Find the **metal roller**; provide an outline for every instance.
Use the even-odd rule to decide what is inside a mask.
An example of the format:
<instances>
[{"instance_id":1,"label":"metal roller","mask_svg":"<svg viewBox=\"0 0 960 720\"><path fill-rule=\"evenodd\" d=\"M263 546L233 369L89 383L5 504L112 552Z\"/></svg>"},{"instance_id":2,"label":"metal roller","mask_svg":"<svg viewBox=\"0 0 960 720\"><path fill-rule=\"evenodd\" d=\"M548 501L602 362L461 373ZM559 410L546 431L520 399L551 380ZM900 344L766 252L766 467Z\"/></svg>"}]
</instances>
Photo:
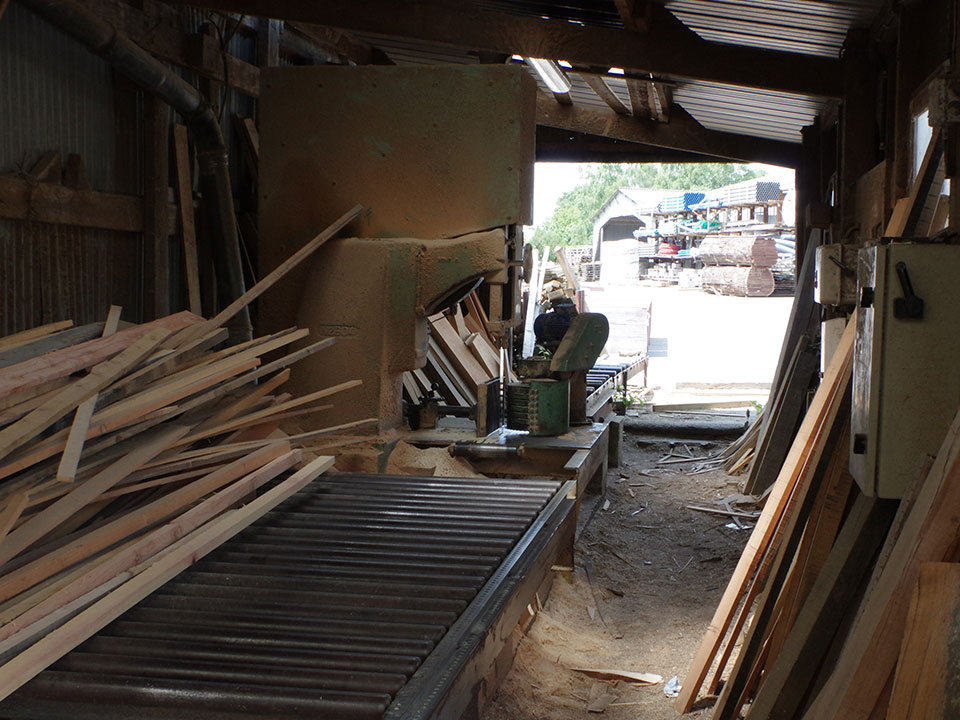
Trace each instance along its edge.
<instances>
[{"instance_id":1,"label":"metal roller","mask_svg":"<svg viewBox=\"0 0 960 720\"><path fill-rule=\"evenodd\" d=\"M546 513L556 514L557 502L565 502L569 488L556 481L344 475L323 476L153 593L4 701L4 718L94 720L227 720L305 717L368 720L389 716L388 709L415 682L417 698L430 677L445 679L451 665L434 655L435 648L466 648L465 641L449 639L453 628L477 629L485 604L494 600L505 579L519 579L515 571L502 569L539 531Z\"/></svg>"}]
</instances>

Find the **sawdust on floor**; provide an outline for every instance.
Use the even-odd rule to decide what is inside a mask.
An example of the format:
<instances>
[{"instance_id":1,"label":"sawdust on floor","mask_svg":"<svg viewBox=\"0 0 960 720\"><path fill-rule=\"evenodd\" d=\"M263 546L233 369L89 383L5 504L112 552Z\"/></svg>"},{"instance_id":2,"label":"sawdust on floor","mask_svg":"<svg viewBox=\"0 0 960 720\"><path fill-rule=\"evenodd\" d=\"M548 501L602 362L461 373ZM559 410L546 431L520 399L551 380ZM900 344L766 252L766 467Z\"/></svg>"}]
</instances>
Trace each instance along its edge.
<instances>
[{"instance_id":1,"label":"sawdust on floor","mask_svg":"<svg viewBox=\"0 0 960 720\"><path fill-rule=\"evenodd\" d=\"M730 519L685 509L687 503L708 504L737 492L737 479L720 470L702 474L658 474L654 464L670 447L670 443L643 441L627 434L621 467L608 473L607 509L599 507L577 540L576 567L568 581L558 574L550 595L519 648L514 665L481 720L578 720L602 717L611 720L668 720L681 717L663 691L664 683L676 675L682 680L750 533L724 527ZM608 681L606 691L617 698L600 713L587 711L588 702L598 693L597 680L568 669L576 666L657 673L665 682L647 687ZM685 717L707 719L711 709L694 711Z\"/></svg>"}]
</instances>

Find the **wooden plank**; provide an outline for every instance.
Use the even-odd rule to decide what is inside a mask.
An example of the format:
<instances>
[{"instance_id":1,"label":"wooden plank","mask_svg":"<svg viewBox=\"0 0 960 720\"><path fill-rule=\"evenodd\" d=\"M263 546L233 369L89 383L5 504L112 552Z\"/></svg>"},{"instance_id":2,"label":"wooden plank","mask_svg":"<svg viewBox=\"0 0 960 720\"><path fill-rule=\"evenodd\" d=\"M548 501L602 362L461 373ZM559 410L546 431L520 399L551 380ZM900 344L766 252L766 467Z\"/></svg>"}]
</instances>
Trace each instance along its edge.
<instances>
[{"instance_id":1,"label":"wooden plank","mask_svg":"<svg viewBox=\"0 0 960 720\"><path fill-rule=\"evenodd\" d=\"M64 330L48 336L35 339L17 347L4 351L0 351L0 369L8 367L37 357L41 355L78 344L101 336L104 323L92 323L87 325Z\"/></svg>"},{"instance_id":2,"label":"wooden plank","mask_svg":"<svg viewBox=\"0 0 960 720\"><path fill-rule=\"evenodd\" d=\"M151 434L123 457L93 478L77 486L72 492L35 515L28 521L10 533L0 547L0 567L55 528L74 513L95 500L101 494L185 435L190 427L174 425Z\"/></svg>"},{"instance_id":3,"label":"wooden plank","mask_svg":"<svg viewBox=\"0 0 960 720\"><path fill-rule=\"evenodd\" d=\"M203 319L185 311L143 324L124 329L107 338L99 338L68 347L4 368L0 373L0 397L54 380L93 366L113 356L157 328L162 328L174 332L199 322Z\"/></svg>"},{"instance_id":4,"label":"wooden plank","mask_svg":"<svg viewBox=\"0 0 960 720\"><path fill-rule=\"evenodd\" d=\"M89 398L95 399L96 393L142 361L170 333L165 328L156 328L143 336L112 358L95 366L87 376L71 384L17 422L0 431L0 458L4 458L28 440L38 434L52 423L75 408Z\"/></svg>"},{"instance_id":5,"label":"wooden plank","mask_svg":"<svg viewBox=\"0 0 960 720\"><path fill-rule=\"evenodd\" d=\"M575 272L572 269L566 256L564 248L558 248L556 252L556 257L567 282L567 283L575 293L581 289L580 284Z\"/></svg>"},{"instance_id":6,"label":"wooden plank","mask_svg":"<svg viewBox=\"0 0 960 720\"><path fill-rule=\"evenodd\" d=\"M615 113L622 115L628 115L630 111L613 91L609 87L602 76L596 75L589 73L581 73L580 77Z\"/></svg>"},{"instance_id":7,"label":"wooden plank","mask_svg":"<svg viewBox=\"0 0 960 720\"><path fill-rule=\"evenodd\" d=\"M287 479L240 509L225 513L172 545L135 576L56 629L46 635L0 667L0 700L5 698L57 659L61 657L169 580L275 507L281 502L310 483L332 465L333 458L319 457Z\"/></svg>"},{"instance_id":8,"label":"wooden plank","mask_svg":"<svg viewBox=\"0 0 960 720\"><path fill-rule=\"evenodd\" d=\"M826 465L825 472L815 467L809 483L799 484L789 502L795 507L785 511L777 532L781 537L780 542L773 541L767 553L768 557L776 556L765 571L757 573L753 587L763 586L763 591L754 610L749 629L744 636L738 652L736 662L715 706L713 717L717 720L734 720L740 716L741 709L766 660L769 644L763 645L773 627L777 612L782 613L778 621L783 622L782 607L777 601L784 589L791 570L796 568L795 560L804 532L804 526L816 501L816 493L825 475L838 472L846 465L849 451L849 421L845 417L842 424L833 428L830 434L830 457L820 462ZM752 604L748 596L743 609L744 616L748 613ZM732 648L739 635L738 630L728 642L728 648ZM727 663L725 657L720 665Z\"/></svg>"},{"instance_id":9,"label":"wooden plank","mask_svg":"<svg viewBox=\"0 0 960 720\"><path fill-rule=\"evenodd\" d=\"M191 435L183 439L182 443L192 442L221 434L266 420L292 409L361 385L362 380L351 380L301 396L273 407L228 421L218 426L205 430L191 433Z\"/></svg>"},{"instance_id":10,"label":"wooden plank","mask_svg":"<svg viewBox=\"0 0 960 720\"><path fill-rule=\"evenodd\" d=\"M956 508L960 506L960 414L958 414L947 433L930 473L925 479L899 535L887 541L892 547L885 565L876 572L832 673L804 717L809 719L832 718L847 720L865 720L869 718L895 668L913 588L917 582L920 564L929 561L952 561L956 559Z\"/></svg>"},{"instance_id":11,"label":"wooden plank","mask_svg":"<svg viewBox=\"0 0 960 720\"><path fill-rule=\"evenodd\" d=\"M689 712L719 648L738 604L762 560L764 552L769 545L797 487L808 482L823 450L827 434L832 426L850 379L855 322L851 321L846 328L830 365L807 413L779 475L731 578L684 680L675 706L682 712Z\"/></svg>"},{"instance_id":12,"label":"wooden plank","mask_svg":"<svg viewBox=\"0 0 960 720\"><path fill-rule=\"evenodd\" d=\"M73 320L66 320L37 327L0 338L0 352L4 352L45 337L73 326Z\"/></svg>"},{"instance_id":13,"label":"wooden plank","mask_svg":"<svg viewBox=\"0 0 960 720\"><path fill-rule=\"evenodd\" d=\"M755 720L793 718L800 707L844 617L869 571L877 550L890 524L892 509L890 504L859 494L823 568L800 611L781 652L768 668L751 707L751 714Z\"/></svg>"},{"instance_id":14,"label":"wooden plank","mask_svg":"<svg viewBox=\"0 0 960 720\"><path fill-rule=\"evenodd\" d=\"M463 380L468 383L470 390L475 393L480 384L491 378L486 371L474 357L458 334L443 317L435 317L428 320L432 332L431 337L436 340L444 355L455 367Z\"/></svg>"},{"instance_id":15,"label":"wooden plank","mask_svg":"<svg viewBox=\"0 0 960 720\"><path fill-rule=\"evenodd\" d=\"M233 117L234 123L234 127L237 129L243 154L252 175L255 180L258 178L259 166L259 137L257 129L252 118L246 118L235 114Z\"/></svg>"},{"instance_id":16,"label":"wooden plank","mask_svg":"<svg viewBox=\"0 0 960 720\"><path fill-rule=\"evenodd\" d=\"M71 482L75 479L80 457L89 426L90 421L98 400L99 392L80 404L75 414L57 472L57 481L62 482ZM106 319L102 336L107 337L115 333L119 324L122 308L118 306L111 306Z\"/></svg>"},{"instance_id":17,"label":"wooden plank","mask_svg":"<svg viewBox=\"0 0 960 720\"><path fill-rule=\"evenodd\" d=\"M118 517L99 527L83 532L64 543L58 543L31 561L7 573L0 585L0 603L5 601L67 568L81 562L110 547L141 529L150 527L207 495L218 490L227 484L290 452L290 444L285 441L272 441L264 447L245 449L242 456L228 464L207 473L204 478L172 492L134 511Z\"/></svg>"},{"instance_id":18,"label":"wooden plank","mask_svg":"<svg viewBox=\"0 0 960 720\"><path fill-rule=\"evenodd\" d=\"M7 650L50 630L42 621L57 610L93 590L117 575L137 566L148 567L147 560L171 545L177 540L248 497L264 484L301 461L301 450L292 450L270 461L224 488L164 525L103 558L97 558L82 576L57 592L52 594L0 628L0 657Z\"/></svg>"},{"instance_id":19,"label":"wooden plank","mask_svg":"<svg viewBox=\"0 0 960 720\"><path fill-rule=\"evenodd\" d=\"M47 183L37 184L16 176L0 175L0 217L16 220L32 220L41 222L137 233L143 231L143 200L137 196L105 193L88 190L78 190L66 186Z\"/></svg>"},{"instance_id":20,"label":"wooden plank","mask_svg":"<svg viewBox=\"0 0 960 720\"><path fill-rule=\"evenodd\" d=\"M920 565L917 586L911 602L887 714L887 720L939 720L954 716L960 703L957 686L960 657L958 623L960 616L960 564L927 562Z\"/></svg>"},{"instance_id":21,"label":"wooden plank","mask_svg":"<svg viewBox=\"0 0 960 720\"><path fill-rule=\"evenodd\" d=\"M169 105L148 92L144 97L144 126L143 139L144 177L143 232L147 259L145 276L144 307L148 317L162 318L171 312L169 256L170 252L169 236L171 229L168 206L169 166Z\"/></svg>"},{"instance_id":22,"label":"wooden plank","mask_svg":"<svg viewBox=\"0 0 960 720\"><path fill-rule=\"evenodd\" d=\"M0 544L2 544L4 539L19 519L27 504L28 497L26 492L19 492L9 498L0 513Z\"/></svg>"},{"instance_id":23,"label":"wooden plank","mask_svg":"<svg viewBox=\"0 0 960 720\"><path fill-rule=\"evenodd\" d=\"M791 582L786 593L778 599L781 615L774 633L770 636L768 657L772 661L778 656L802 606L823 568L840 530L848 500L855 483L847 468L848 463L847 454L833 456L827 471L824 486L818 494L791 572ZM849 440L848 435L839 442L843 448Z\"/></svg>"},{"instance_id":24,"label":"wooden plank","mask_svg":"<svg viewBox=\"0 0 960 720\"><path fill-rule=\"evenodd\" d=\"M185 125L175 124L173 128L174 152L176 171L180 225L186 275L189 310L195 314L203 316L202 310L195 224L187 129Z\"/></svg>"},{"instance_id":25,"label":"wooden plank","mask_svg":"<svg viewBox=\"0 0 960 720\"><path fill-rule=\"evenodd\" d=\"M359 216L363 209L362 205L356 205L345 213L332 224L319 233L250 289L214 317L191 331L191 337L221 326L274 285L290 271L313 253L322 245Z\"/></svg>"}]
</instances>

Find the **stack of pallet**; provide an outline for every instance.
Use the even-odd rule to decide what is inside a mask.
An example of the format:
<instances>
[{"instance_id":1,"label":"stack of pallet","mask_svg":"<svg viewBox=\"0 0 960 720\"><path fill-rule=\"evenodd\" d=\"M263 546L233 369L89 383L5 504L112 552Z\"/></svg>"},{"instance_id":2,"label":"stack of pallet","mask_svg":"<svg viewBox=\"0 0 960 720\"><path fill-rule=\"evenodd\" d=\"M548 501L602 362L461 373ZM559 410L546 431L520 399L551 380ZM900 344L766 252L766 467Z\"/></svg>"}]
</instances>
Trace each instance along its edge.
<instances>
[{"instance_id":1,"label":"stack of pallet","mask_svg":"<svg viewBox=\"0 0 960 720\"><path fill-rule=\"evenodd\" d=\"M424 368L404 373L403 378L404 397L409 402L416 403L436 390L443 399L445 404L463 407L475 406L477 402L477 388L483 383L501 376L501 368L510 382L515 379L505 352L500 349L495 338L488 330L487 316L476 293L472 293L449 314L437 314L428 318L430 336L428 341L427 362Z\"/></svg>"},{"instance_id":2,"label":"stack of pallet","mask_svg":"<svg viewBox=\"0 0 960 720\"><path fill-rule=\"evenodd\" d=\"M718 294L752 297L767 297L775 291L775 281L772 268L778 261L778 252L774 239L769 237L741 236L707 236L695 252L705 266L702 271L702 288Z\"/></svg>"},{"instance_id":3,"label":"stack of pallet","mask_svg":"<svg viewBox=\"0 0 960 720\"><path fill-rule=\"evenodd\" d=\"M702 689L717 696L713 720L735 720L745 713L750 720L861 720L947 717L960 702L960 695L949 680L956 646L956 618L960 602L960 557L956 508L960 506L960 413L951 427L935 460L930 457L917 468L916 479L901 503L863 496L849 474L849 387L855 322L851 322L812 402L754 530L683 683L677 709L689 712Z\"/></svg>"}]
</instances>

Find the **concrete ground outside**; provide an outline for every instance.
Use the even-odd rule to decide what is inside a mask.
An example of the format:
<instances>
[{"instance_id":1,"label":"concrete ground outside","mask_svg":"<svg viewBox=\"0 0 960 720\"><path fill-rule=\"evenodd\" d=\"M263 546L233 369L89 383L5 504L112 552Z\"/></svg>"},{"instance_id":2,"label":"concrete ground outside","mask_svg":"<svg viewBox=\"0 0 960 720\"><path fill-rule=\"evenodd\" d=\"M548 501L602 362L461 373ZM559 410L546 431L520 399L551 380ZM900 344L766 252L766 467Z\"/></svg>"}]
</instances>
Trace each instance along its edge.
<instances>
[{"instance_id":1,"label":"concrete ground outside","mask_svg":"<svg viewBox=\"0 0 960 720\"><path fill-rule=\"evenodd\" d=\"M773 377L793 299L789 297L749 298L719 296L696 289L682 289L675 286L658 287L645 285L613 286L585 285L587 310L606 314L611 323L611 338L607 348L626 354L642 346L641 334L636 322L636 309L652 303L652 321L648 387L653 389L656 404L718 401L746 399L765 403Z\"/></svg>"}]
</instances>

